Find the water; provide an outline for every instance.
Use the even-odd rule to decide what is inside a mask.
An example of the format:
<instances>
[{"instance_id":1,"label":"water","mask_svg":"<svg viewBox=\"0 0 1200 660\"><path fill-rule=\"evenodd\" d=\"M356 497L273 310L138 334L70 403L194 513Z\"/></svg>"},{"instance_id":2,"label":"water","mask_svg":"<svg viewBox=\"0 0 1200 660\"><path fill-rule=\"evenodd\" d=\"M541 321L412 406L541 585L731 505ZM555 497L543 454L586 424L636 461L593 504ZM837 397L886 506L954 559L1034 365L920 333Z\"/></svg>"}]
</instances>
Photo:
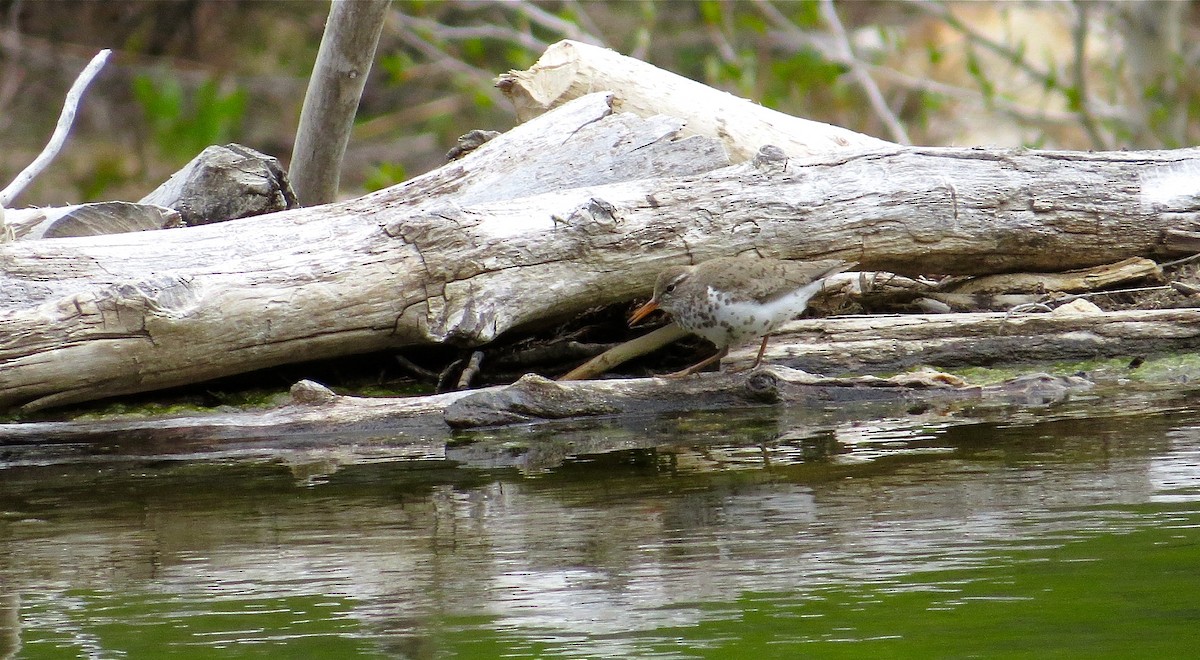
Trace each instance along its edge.
<instances>
[{"instance_id":1,"label":"water","mask_svg":"<svg viewBox=\"0 0 1200 660\"><path fill-rule=\"evenodd\" d=\"M1110 657L1191 655L1200 605L1200 414L1182 410L1096 418L1077 413L1046 422L1029 415L1020 423L939 424L934 420L800 425L771 411L623 420L574 428L531 428L469 437L478 442L417 450L394 438L309 438L289 443L249 442L171 451L113 440L95 444L0 447L0 657L412 657L742 658L747 657Z\"/></svg>"}]
</instances>

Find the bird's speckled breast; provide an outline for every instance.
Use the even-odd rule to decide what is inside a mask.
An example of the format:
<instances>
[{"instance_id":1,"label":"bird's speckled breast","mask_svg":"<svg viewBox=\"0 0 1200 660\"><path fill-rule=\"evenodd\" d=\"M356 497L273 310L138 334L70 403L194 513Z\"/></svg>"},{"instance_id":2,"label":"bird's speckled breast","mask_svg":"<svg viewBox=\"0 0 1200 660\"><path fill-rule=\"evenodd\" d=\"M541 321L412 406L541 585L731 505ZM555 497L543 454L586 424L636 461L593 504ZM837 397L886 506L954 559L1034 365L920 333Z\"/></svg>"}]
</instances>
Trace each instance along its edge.
<instances>
[{"instance_id":1,"label":"bird's speckled breast","mask_svg":"<svg viewBox=\"0 0 1200 660\"><path fill-rule=\"evenodd\" d=\"M782 321L776 321L771 310L759 305L737 300L728 294L708 286L703 304L687 306L673 313L673 318L679 326L712 342L719 347L735 345L766 334ZM794 312L792 316L803 310L803 305Z\"/></svg>"}]
</instances>

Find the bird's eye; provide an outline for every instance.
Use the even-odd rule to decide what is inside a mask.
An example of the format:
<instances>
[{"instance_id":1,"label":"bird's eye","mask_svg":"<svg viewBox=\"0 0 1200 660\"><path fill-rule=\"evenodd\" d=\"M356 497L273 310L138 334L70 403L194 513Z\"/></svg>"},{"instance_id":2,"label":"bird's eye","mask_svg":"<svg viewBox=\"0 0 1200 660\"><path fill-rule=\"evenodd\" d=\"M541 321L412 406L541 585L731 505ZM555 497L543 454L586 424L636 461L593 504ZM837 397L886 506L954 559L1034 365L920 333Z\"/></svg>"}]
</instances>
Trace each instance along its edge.
<instances>
[{"instance_id":1,"label":"bird's eye","mask_svg":"<svg viewBox=\"0 0 1200 660\"><path fill-rule=\"evenodd\" d=\"M664 289L664 293L671 293L675 290L676 286L675 284L670 284Z\"/></svg>"}]
</instances>

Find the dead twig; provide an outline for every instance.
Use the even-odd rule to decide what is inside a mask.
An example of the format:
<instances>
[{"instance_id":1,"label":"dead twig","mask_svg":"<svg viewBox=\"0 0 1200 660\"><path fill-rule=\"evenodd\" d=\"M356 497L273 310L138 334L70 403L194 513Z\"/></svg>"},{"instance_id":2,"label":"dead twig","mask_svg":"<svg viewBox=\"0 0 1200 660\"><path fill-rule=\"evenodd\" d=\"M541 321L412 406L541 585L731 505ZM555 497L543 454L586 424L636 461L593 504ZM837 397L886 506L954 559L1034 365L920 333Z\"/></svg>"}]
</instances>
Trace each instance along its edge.
<instances>
[{"instance_id":1,"label":"dead twig","mask_svg":"<svg viewBox=\"0 0 1200 660\"><path fill-rule=\"evenodd\" d=\"M418 365L402 355L395 355L394 358L398 365L412 374L418 377L437 383L440 377L439 373L425 368Z\"/></svg>"},{"instance_id":2,"label":"dead twig","mask_svg":"<svg viewBox=\"0 0 1200 660\"><path fill-rule=\"evenodd\" d=\"M1075 10L1075 23L1072 30L1074 61L1072 65L1078 107L1081 123L1095 147L1108 150L1114 148L1110 135L1103 134L1091 112L1086 66L1087 62L1086 52L1089 23L1088 3L1076 1L1071 4Z\"/></svg>"},{"instance_id":3,"label":"dead twig","mask_svg":"<svg viewBox=\"0 0 1200 660\"><path fill-rule=\"evenodd\" d=\"M7 207L34 178L43 171L59 152L64 144L72 126L84 92L106 62L112 51L105 48L97 54L79 75L66 95L63 108L54 132L43 151L0 192L0 207Z\"/></svg>"},{"instance_id":4,"label":"dead twig","mask_svg":"<svg viewBox=\"0 0 1200 660\"><path fill-rule=\"evenodd\" d=\"M863 64L857 57L844 27L831 0L822 0L819 5L822 18L829 27L835 38L836 46L843 60L850 68L852 76L863 90L874 113L887 128L891 139L902 144L911 144L911 141L902 123L886 102L880 89Z\"/></svg>"},{"instance_id":5,"label":"dead twig","mask_svg":"<svg viewBox=\"0 0 1200 660\"><path fill-rule=\"evenodd\" d=\"M460 390L469 388L472 382L479 373L484 356L483 351L477 351L472 352L467 365L461 373L456 388Z\"/></svg>"},{"instance_id":6,"label":"dead twig","mask_svg":"<svg viewBox=\"0 0 1200 660\"><path fill-rule=\"evenodd\" d=\"M619 345L603 353L559 378L560 381L585 380L602 374L628 360L644 355L683 337L689 334L673 322L644 335Z\"/></svg>"}]
</instances>

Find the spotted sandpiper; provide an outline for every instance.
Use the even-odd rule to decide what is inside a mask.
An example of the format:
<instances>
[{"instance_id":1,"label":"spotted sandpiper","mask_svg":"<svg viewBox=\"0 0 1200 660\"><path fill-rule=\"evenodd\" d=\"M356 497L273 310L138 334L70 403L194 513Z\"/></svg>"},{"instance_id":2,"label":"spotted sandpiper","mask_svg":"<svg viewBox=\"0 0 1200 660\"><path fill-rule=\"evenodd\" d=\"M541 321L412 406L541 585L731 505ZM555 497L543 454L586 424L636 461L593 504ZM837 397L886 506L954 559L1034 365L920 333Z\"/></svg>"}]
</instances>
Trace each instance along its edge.
<instances>
[{"instance_id":1,"label":"spotted sandpiper","mask_svg":"<svg viewBox=\"0 0 1200 660\"><path fill-rule=\"evenodd\" d=\"M719 350L715 355L671 376L684 376L693 374L726 356L731 346L762 336L762 343L752 369L760 364L771 331L805 311L809 301L823 286L825 279L854 267L856 263L835 259L812 261L789 261L751 256L711 259L693 266L671 266L657 277L653 297L633 313L629 321L632 325L660 307L669 313L677 325L714 343Z\"/></svg>"}]
</instances>

